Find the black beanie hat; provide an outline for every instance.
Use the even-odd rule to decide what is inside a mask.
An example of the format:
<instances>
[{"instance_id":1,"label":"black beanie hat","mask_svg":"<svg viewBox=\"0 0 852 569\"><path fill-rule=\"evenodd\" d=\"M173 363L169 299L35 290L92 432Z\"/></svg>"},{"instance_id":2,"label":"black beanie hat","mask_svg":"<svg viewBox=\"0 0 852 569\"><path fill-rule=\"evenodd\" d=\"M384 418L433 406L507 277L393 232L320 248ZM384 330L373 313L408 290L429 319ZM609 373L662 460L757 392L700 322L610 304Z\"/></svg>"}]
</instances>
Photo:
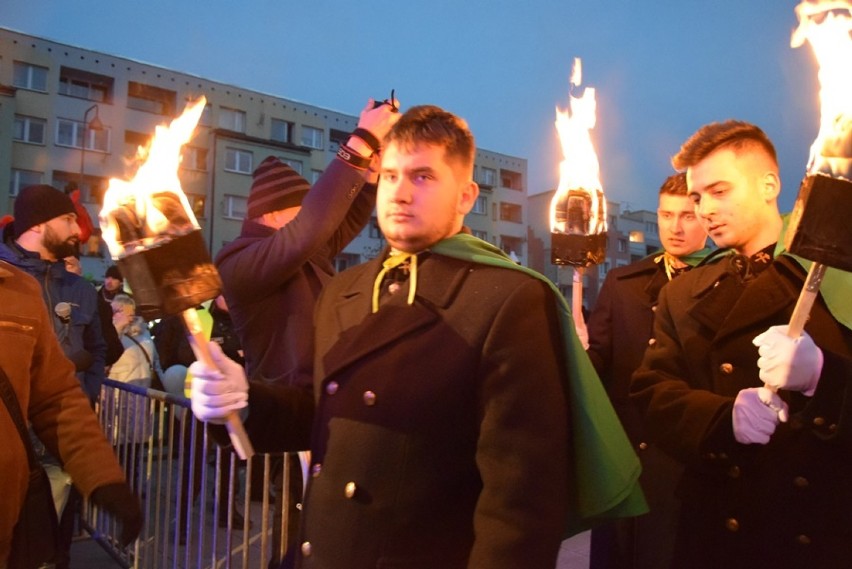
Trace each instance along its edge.
<instances>
[{"instance_id":1,"label":"black beanie hat","mask_svg":"<svg viewBox=\"0 0 852 569\"><path fill-rule=\"evenodd\" d=\"M34 185L23 188L15 199L14 206L14 235L15 239L19 238L25 231L37 225L48 221L56 217L70 213L76 213L75 207L71 199L61 191L48 185Z\"/></svg>"},{"instance_id":2,"label":"black beanie hat","mask_svg":"<svg viewBox=\"0 0 852 569\"><path fill-rule=\"evenodd\" d=\"M263 160L253 174L253 180L247 204L247 219L253 219L267 213L301 205L302 200L310 188L309 183L294 170L275 156L270 156Z\"/></svg>"}]
</instances>

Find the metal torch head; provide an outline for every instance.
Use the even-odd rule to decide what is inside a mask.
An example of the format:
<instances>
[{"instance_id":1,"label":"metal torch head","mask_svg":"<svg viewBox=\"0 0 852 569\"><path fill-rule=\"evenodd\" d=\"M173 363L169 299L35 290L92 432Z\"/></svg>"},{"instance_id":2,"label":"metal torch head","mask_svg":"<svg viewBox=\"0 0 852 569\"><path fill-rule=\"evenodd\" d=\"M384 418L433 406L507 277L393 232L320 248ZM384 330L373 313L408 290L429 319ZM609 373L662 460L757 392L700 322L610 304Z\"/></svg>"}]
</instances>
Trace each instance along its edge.
<instances>
[{"instance_id":1,"label":"metal torch head","mask_svg":"<svg viewBox=\"0 0 852 569\"><path fill-rule=\"evenodd\" d=\"M789 252L815 262L846 271L852 272L852 193L852 181L819 173L806 176L802 181L799 192L789 223L785 239L785 246Z\"/></svg>"},{"instance_id":2,"label":"metal torch head","mask_svg":"<svg viewBox=\"0 0 852 569\"><path fill-rule=\"evenodd\" d=\"M204 243L200 229L196 230L162 241L118 259L117 264L132 289L138 314L148 320L181 313L221 294L222 283Z\"/></svg>"},{"instance_id":3,"label":"metal torch head","mask_svg":"<svg viewBox=\"0 0 852 569\"><path fill-rule=\"evenodd\" d=\"M577 267L586 267L602 263L606 258L607 238L607 232L597 234L585 235L574 235L558 233L551 233L551 263L557 265L569 265Z\"/></svg>"}]
</instances>

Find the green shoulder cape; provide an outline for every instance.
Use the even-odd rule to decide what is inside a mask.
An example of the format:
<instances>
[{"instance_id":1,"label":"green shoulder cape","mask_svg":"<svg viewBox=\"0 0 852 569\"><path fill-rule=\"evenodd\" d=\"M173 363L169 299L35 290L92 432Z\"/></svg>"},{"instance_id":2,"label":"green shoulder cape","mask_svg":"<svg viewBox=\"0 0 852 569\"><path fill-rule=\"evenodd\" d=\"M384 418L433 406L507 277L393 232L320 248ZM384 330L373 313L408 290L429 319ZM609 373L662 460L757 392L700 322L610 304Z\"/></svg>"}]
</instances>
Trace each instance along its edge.
<instances>
[{"instance_id":1,"label":"green shoulder cape","mask_svg":"<svg viewBox=\"0 0 852 569\"><path fill-rule=\"evenodd\" d=\"M570 458L574 478L569 489L571 502L565 537L584 531L601 522L614 518L636 516L649 511L638 482L641 465L617 417L600 380L576 334L569 306L563 296L550 280L535 271L512 262L507 255L493 245L467 234L458 234L434 245L431 249L435 253L471 262L517 270L528 274L548 284L552 289L557 300L566 359L567 377L563 379L567 384L570 402L572 452Z\"/></svg>"}]
</instances>

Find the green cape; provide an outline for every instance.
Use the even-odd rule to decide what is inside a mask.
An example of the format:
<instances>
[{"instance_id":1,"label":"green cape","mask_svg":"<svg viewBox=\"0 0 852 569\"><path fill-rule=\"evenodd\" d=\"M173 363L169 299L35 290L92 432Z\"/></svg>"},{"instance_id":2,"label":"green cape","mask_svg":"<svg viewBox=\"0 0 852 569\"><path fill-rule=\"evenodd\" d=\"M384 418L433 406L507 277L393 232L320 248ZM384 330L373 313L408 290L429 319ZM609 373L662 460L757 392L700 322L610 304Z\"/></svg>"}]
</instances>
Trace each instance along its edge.
<instances>
[{"instance_id":1,"label":"green cape","mask_svg":"<svg viewBox=\"0 0 852 569\"><path fill-rule=\"evenodd\" d=\"M566 530L566 536L574 535L608 519L641 515L649 510L638 482L641 465L618 419L600 380L576 334L569 306L563 296L550 280L535 271L512 262L504 252L489 243L467 234L458 234L434 245L431 249L435 253L472 262L516 270L526 273L548 284L557 298L566 359L568 391L570 395L571 434L572 446L570 458L575 479L569 489L571 504Z\"/></svg>"}]
</instances>

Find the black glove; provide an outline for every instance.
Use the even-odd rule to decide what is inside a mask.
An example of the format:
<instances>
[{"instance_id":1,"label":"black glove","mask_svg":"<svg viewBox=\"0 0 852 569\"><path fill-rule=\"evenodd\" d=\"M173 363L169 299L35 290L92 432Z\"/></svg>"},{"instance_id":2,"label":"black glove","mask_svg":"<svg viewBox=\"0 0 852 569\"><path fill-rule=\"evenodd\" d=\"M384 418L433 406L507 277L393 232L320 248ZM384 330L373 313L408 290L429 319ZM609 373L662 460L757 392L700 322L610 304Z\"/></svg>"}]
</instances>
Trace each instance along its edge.
<instances>
[{"instance_id":1,"label":"black glove","mask_svg":"<svg viewBox=\"0 0 852 569\"><path fill-rule=\"evenodd\" d=\"M142 529L143 519L139 498L132 492L127 484L122 482L110 484L99 487L92 492L90 498L93 503L110 513L121 525L120 541L122 546L126 546L135 540Z\"/></svg>"}]
</instances>

